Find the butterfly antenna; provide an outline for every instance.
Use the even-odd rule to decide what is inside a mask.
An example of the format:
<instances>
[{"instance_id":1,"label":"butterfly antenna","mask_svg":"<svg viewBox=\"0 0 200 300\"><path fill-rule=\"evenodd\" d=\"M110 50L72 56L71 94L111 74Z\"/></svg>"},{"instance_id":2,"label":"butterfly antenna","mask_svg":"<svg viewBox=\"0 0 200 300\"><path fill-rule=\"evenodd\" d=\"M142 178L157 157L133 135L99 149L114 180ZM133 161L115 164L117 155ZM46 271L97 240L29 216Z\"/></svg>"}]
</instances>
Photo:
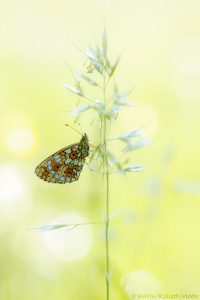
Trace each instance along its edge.
<instances>
[{"instance_id":1,"label":"butterfly antenna","mask_svg":"<svg viewBox=\"0 0 200 300\"><path fill-rule=\"evenodd\" d=\"M80 130L83 136L83 131L81 127L81 124L79 122L78 124L80 128Z\"/></svg>"},{"instance_id":2,"label":"butterfly antenna","mask_svg":"<svg viewBox=\"0 0 200 300\"><path fill-rule=\"evenodd\" d=\"M83 134L75 128L68 124L66 124L64 125L69 127L78 133L82 136ZM80 124L79 123L79 125L80 125Z\"/></svg>"}]
</instances>

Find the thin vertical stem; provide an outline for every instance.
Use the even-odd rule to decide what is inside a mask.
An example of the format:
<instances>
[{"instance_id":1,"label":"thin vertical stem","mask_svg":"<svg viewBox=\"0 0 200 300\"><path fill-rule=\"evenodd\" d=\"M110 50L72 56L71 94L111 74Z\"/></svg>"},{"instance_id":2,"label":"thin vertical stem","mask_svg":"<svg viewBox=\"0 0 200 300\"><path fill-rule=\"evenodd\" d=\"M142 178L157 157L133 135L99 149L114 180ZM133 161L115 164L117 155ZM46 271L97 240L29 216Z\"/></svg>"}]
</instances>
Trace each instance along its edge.
<instances>
[{"instance_id":1,"label":"thin vertical stem","mask_svg":"<svg viewBox=\"0 0 200 300\"><path fill-rule=\"evenodd\" d=\"M108 168L107 151L107 123L106 116L104 116L104 151L105 149L104 158L105 156L104 163L104 169L106 172L106 215L105 230L106 250L106 300L109 300L110 292L110 273L109 254L109 172ZM106 91L105 76L105 72L104 70L103 79L103 94L105 109L106 107Z\"/></svg>"},{"instance_id":2,"label":"thin vertical stem","mask_svg":"<svg viewBox=\"0 0 200 300\"><path fill-rule=\"evenodd\" d=\"M107 298L105 299L109 300L110 284L110 274L109 257L109 235L108 237L109 231L109 175L107 172L106 177L106 226L105 230L106 240L106 278L107 294Z\"/></svg>"}]
</instances>

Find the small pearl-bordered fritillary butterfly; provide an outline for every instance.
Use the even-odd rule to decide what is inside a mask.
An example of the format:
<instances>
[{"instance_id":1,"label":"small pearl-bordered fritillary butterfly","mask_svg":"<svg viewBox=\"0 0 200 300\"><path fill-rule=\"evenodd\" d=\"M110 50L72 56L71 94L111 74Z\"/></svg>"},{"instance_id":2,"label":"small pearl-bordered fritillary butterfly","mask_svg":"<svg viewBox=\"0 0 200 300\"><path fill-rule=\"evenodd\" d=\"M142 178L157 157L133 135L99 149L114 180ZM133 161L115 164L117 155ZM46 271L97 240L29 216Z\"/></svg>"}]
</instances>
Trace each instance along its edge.
<instances>
[{"instance_id":1,"label":"small pearl-bordered fritillary butterfly","mask_svg":"<svg viewBox=\"0 0 200 300\"><path fill-rule=\"evenodd\" d=\"M48 182L64 184L65 183L70 183L78 180L84 164L86 158L89 154L89 147L88 138L85 133L79 143L72 144L58 151L47 158L36 167L35 172L38 177Z\"/></svg>"}]
</instances>

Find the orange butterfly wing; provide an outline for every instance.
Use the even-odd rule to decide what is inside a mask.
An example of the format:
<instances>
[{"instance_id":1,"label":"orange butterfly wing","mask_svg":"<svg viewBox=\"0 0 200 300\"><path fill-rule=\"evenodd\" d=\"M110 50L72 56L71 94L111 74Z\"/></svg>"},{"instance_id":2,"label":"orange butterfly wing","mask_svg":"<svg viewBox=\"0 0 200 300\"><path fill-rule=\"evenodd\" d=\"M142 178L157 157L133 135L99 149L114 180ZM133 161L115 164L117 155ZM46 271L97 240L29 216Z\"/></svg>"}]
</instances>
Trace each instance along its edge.
<instances>
[{"instance_id":1,"label":"orange butterfly wing","mask_svg":"<svg viewBox=\"0 0 200 300\"><path fill-rule=\"evenodd\" d=\"M80 143L77 143L64 148L58 151L47 158L36 167L35 172L37 176L45 181L54 183L58 183L63 184L67 182L71 183L72 182L78 180L84 164L85 158L82 154L82 147Z\"/></svg>"}]
</instances>

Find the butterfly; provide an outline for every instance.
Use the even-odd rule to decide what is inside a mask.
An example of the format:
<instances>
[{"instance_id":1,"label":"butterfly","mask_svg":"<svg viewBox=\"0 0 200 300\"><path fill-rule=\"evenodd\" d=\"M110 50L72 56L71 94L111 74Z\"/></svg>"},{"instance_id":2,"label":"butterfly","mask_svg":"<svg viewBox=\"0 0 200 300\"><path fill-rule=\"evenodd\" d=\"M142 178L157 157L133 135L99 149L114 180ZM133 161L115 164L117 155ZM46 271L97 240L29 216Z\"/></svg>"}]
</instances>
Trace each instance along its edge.
<instances>
[{"instance_id":1,"label":"butterfly","mask_svg":"<svg viewBox=\"0 0 200 300\"><path fill-rule=\"evenodd\" d=\"M36 167L35 172L38 177L48 182L64 184L65 183L70 183L78 180L84 164L86 158L89 154L89 147L88 138L86 134L84 134L81 139L79 143L72 144L58 151L47 158Z\"/></svg>"}]
</instances>

